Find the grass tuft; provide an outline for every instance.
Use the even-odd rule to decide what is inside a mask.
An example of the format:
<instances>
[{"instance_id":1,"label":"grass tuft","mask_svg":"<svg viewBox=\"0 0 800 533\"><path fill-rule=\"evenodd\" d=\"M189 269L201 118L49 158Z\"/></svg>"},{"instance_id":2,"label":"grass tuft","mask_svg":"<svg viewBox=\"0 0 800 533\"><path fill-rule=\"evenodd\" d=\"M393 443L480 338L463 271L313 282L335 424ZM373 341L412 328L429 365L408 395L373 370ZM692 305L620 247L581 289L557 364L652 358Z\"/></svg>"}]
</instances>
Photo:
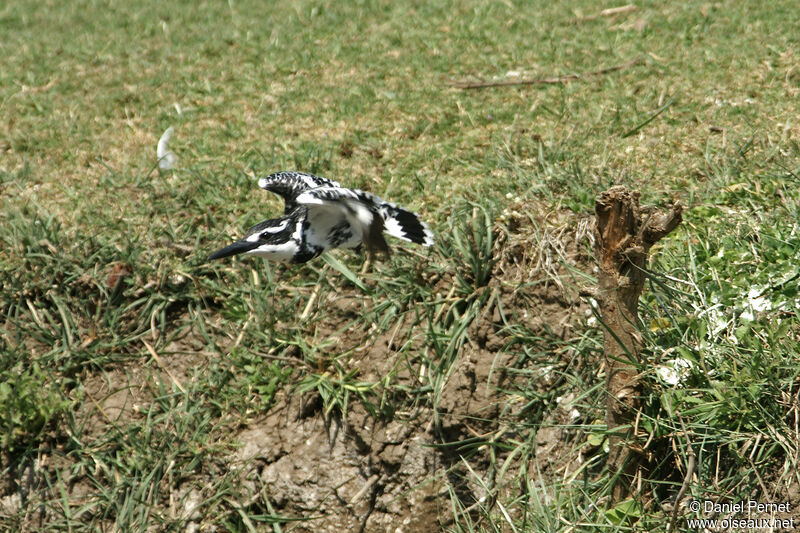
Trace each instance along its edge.
<instances>
[{"instance_id":1,"label":"grass tuft","mask_svg":"<svg viewBox=\"0 0 800 533\"><path fill-rule=\"evenodd\" d=\"M98 10L95 2L60 3L41 9L13 2L0 11L0 313L0 529L14 531L141 531L396 528L398 516L421 530L478 531L664 531L685 478L690 447L698 460L684 499L781 501L796 493L798 465L798 205L796 7L792 2L640 5L607 14L586 0L536 5L521 3L385 2L264 4L247 0L178 7L148 0ZM683 225L654 249L641 309L646 399L637 424L650 470L636 501L610 504L605 425L601 329L577 289L593 284L592 215L596 193L615 183L641 190L643 203L664 204L678 199L687 207ZM361 272L364 257L344 250L305 265L281 265L245 258L207 263L208 254L283 207L255 185L256 177L287 167L319 173L411 208L433 226L437 244L429 250L394 241L392 258ZM298 449L274 448L243 461L245 431L264 430L298 396L305 404L298 420L321 414L358 436L356 487L336 486L322 502L276 492L265 467L295 459ZM640 59L636 67L558 84L464 91L447 83L459 79L507 80L564 76ZM178 165L166 173L158 169L155 143L169 125ZM692 515L677 501L680 520Z\"/></svg>"}]
</instances>

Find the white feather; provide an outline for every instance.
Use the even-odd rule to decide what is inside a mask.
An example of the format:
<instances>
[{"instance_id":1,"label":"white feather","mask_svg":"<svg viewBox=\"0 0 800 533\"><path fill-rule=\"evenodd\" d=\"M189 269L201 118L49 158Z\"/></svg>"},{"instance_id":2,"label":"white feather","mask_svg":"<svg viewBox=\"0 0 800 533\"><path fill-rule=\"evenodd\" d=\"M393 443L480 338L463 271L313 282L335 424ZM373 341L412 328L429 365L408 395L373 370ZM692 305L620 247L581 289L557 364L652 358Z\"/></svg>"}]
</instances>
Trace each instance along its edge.
<instances>
[{"instance_id":1,"label":"white feather","mask_svg":"<svg viewBox=\"0 0 800 533\"><path fill-rule=\"evenodd\" d=\"M177 161L177 157L173 152L169 150L168 144L174 130L172 126L169 126L164 132L158 142L157 147L158 164L160 169L165 170L172 169Z\"/></svg>"}]
</instances>

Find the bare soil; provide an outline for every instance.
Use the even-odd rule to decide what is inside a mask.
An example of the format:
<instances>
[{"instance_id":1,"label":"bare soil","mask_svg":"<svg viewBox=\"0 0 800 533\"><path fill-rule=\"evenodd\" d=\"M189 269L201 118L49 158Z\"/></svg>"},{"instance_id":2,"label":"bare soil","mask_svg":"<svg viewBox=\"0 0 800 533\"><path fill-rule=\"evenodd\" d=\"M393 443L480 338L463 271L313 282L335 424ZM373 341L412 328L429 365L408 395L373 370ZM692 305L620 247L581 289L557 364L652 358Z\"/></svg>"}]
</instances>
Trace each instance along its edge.
<instances>
[{"instance_id":1,"label":"bare soil","mask_svg":"<svg viewBox=\"0 0 800 533\"><path fill-rule=\"evenodd\" d=\"M336 532L347 531L436 532L453 523L453 506L473 511L492 502L478 476L500 494L518 493L513 473L519 467L511 466L502 478L496 473L507 457L495 449L493 459L487 446L470 449L464 446L470 439L508 436L520 430L507 422L527 417L523 405L514 402L507 392L523 385L518 374L507 371L519 365L509 346L509 320L531 332L556 339L568 339L584 325L588 307L579 299L573 269L587 270L591 219L578 219L574 214L555 213L534 222L518 214L505 216L505 226L498 226L493 275L484 289L498 294L469 326L468 341L458 354L454 368L436 401L416 402L388 416L371 414L359 400L352 401L344 414L338 410L326 412L319 394L278 392L274 405L263 418L247 420L246 425L227 424L216 437L233 451L174 487L165 487L160 516L189 521L187 531L222 531L204 519L201 507L212 495L214 472L233 472L239 479L238 503L243 507L258 506L263 512L298 519L283 523L282 531ZM84 378L84 441L99 438L113 426L145 416L154 396L153 371L166 383L189 383L193 372L209 363L201 346L188 340L165 350L177 355L150 360L146 369L139 361ZM354 293L341 292L321 303L330 315L323 326L317 324L316 338L328 335L338 349L354 348L350 364L364 381L376 381L394 368L399 385L419 386L419 369L397 364L400 352L395 340L404 336L396 330L374 335L369 331L341 331L367 304ZM562 427L571 421L567 410L556 405L530 435L513 434L517 439L536 439L536 468L546 476L560 477L576 467L574 432ZM71 473L68 499L84 502L96 488L80 471ZM56 453L45 466L41 460L31 466L27 492L36 491L38 469L70 470L70 460ZM0 494L0 507L11 511L19 505L18 486ZM542 371L534 385L546 390L557 377ZM450 276L434 281L444 295L454 282ZM566 366L563 355L553 354L552 367Z\"/></svg>"},{"instance_id":2,"label":"bare soil","mask_svg":"<svg viewBox=\"0 0 800 533\"><path fill-rule=\"evenodd\" d=\"M519 416L521 406L509 405L507 393L515 377L505 372L516 356L504 351L509 336L503 326L501 311L534 332L565 339L585 322L587 307L577 296L577 287L569 284L569 267L586 269L586 239L590 237L588 221L570 220L563 214L545 230L532 227L523 216L512 220L498 240L495 273L486 290L498 290L501 304L486 309L470 327L469 341L460 352L453 372L442 391L435 414L430 406L417 407L415 411L389 420L374 417L355 401L343 418L338 412L325 416L318 396L282 395L266 418L251 423L234 437L242 444L234 460L254 496L266 492L278 512L284 516L311 516L315 519L283 526L285 531L352 531L437 532L453 521L451 498L458 498L461 509L487 502L487 494L460 459L463 449L451 444L510 430L504 421ZM541 470L556 476L571 468L573 443L562 426L569 421L569 414L557 408L536 434ZM367 381L383 375L394 363L393 331L365 343L365 332L355 332L336 341L342 345L364 348L350 361ZM470 456L469 465L481 479L493 479L487 450L478 450ZM335 309L343 322L359 311L360 300L342 295L328 307ZM398 379L412 381L417 377L400 373ZM337 320L327 320L333 332L338 328ZM543 375L540 386L545 387L552 378ZM451 280L439 280L444 292Z\"/></svg>"}]
</instances>

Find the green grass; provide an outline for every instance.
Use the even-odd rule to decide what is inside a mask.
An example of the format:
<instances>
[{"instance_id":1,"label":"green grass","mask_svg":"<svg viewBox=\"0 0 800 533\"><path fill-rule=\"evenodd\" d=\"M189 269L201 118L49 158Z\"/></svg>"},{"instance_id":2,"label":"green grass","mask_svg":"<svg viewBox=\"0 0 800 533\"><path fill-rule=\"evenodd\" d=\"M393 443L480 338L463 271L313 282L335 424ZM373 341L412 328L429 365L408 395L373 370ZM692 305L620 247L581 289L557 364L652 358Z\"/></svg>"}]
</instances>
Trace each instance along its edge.
<instances>
[{"instance_id":1,"label":"green grass","mask_svg":"<svg viewBox=\"0 0 800 533\"><path fill-rule=\"evenodd\" d=\"M298 2L131 3L89 0L37 6L20 1L0 7L0 413L0 467L7 482L0 491L0 529L182 531L189 521L235 531L278 530L287 521L263 493L250 500L228 463L238 445L230 435L265 416L283 394L319 395L326 414L346 417L356 404L378 419L412 420L417 409L432 409L437 444L458 458L429 475L453 496L443 510L447 531L542 530L664 530L670 514L653 501L670 503L684 479L688 445L697 453L697 470L688 490L695 500L779 499L797 484L798 284L798 92L796 10L793 2L639 3L636 12L582 21L605 7L589 2ZM643 489L656 497L627 509L639 525L606 503L610 473L604 469L601 330L584 321L566 336L531 324L539 292L550 283L570 289L591 282L591 273L566 275L560 258L563 227L592 211L595 194L616 182L640 189L645 202L665 204L679 198L687 208L684 224L654 250L650 288L642 302L647 394L639 428L653 437L647 452L652 472ZM433 251L400 252L362 276L359 258L345 252L292 268L251 259L205 264L207 254L280 206L255 188L253 176L284 168L314 171L420 211L438 235ZM478 325L495 322L503 342L487 352L512 378L496 393L504 405L497 420L469 420L481 436L449 435L442 394L477 345ZM464 90L451 87L450 80L553 76L597 70L637 59L641 63L622 71L568 84ZM562 427L567 459L583 462L570 468L542 463L537 431ZM158 172L154 145L167 126L176 126L171 146L180 159L175 172ZM381 375L361 371L360 354L384 357L373 340L386 337L394 347ZM660 379L657 368L678 357L693 364L680 386ZM457 479L491 496L481 503L462 501ZM509 256L522 250L531 273L512 279ZM120 394L127 400L114 412L98 406ZM520 307L504 308L506 290L520 293ZM196 497L198 517L175 512ZM351 299L342 309L331 304L339 294ZM127 382L122 393L106 384Z\"/></svg>"}]
</instances>

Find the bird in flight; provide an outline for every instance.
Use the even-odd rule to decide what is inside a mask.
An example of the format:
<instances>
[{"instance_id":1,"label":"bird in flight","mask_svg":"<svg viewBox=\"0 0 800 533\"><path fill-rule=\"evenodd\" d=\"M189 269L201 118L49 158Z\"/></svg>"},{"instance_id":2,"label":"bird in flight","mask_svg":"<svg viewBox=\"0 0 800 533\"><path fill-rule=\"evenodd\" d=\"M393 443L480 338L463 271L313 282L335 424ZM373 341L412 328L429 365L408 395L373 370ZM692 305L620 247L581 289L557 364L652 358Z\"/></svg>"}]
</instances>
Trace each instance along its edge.
<instances>
[{"instance_id":1,"label":"bird in flight","mask_svg":"<svg viewBox=\"0 0 800 533\"><path fill-rule=\"evenodd\" d=\"M250 228L241 239L211 254L209 260L218 259L240 254L249 254L292 263L304 263L333 248L357 248L363 244L367 251L369 261L376 252L381 252L388 256L390 252L383 233L424 246L433 245L433 233L416 214L365 191L341 187L337 182L303 172L281 171L260 179L258 186L279 195L285 200L284 216L264 221Z\"/></svg>"}]
</instances>

